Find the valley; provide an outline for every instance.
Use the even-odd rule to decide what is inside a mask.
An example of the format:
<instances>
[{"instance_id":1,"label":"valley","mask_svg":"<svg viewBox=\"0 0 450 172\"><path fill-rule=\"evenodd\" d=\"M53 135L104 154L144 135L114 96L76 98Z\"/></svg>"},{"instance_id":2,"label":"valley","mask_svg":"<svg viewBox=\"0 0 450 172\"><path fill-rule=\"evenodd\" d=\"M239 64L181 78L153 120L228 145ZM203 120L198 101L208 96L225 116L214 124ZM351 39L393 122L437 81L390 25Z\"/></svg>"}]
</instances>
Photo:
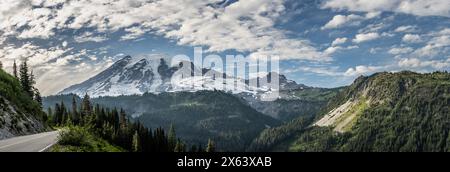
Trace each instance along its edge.
<instances>
[{"instance_id":1,"label":"valley","mask_svg":"<svg viewBox=\"0 0 450 172\"><path fill-rule=\"evenodd\" d=\"M138 121L148 128L164 127L167 131L171 126L175 126L177 133L189 145L205 145L211 139L216 142L218 151L443 151L447 149L448 132L449 90L449 74L445 72L437 72L424 74L405 71L396 73L383 72L357 78L350 86L331 89L309 87L289 80L280 74L281 89L278 98L274 101L263 101L259 98L265 94L264 90L253 92L232 92L213 90L206 86L192 90L170 90L172 87L165 87L166 91L155 91L150 88L159 88L163 82L152 83L138 94L127 92L111 92L111 96L99 96L92 99L95 104L111 108L120 107L128 113L131 120ZM81 100L79 91L74 91L73 94L44 97L44 108L51 108L57 103L64 102L70 108L71 99ZM85 82L94 85L116 84L109 76L102 73ZM138 80L129 80L125 83L138 83L143 81L131 75L125 75ZM161 58L158 68L169 69ZM159 75L166 73L166 80L170 80L171 75L162 70L158 70ZM138 73L150 72L149 68L137 68ZM424 132L434 132L433 138L429 138ZM101 83L92 82L99 78L104 78ZM97 89L83 88L86 93ZM122 78L123 72L113 70ZM107 71L124 62L120 61ZM439 146L432 144L433 141L439 141ZM152 63L144 59L145 64ZM426 92L434 96L422 94ZM107 88L103 93L109 93ZM438 131L445 131L442 133L434 133ZM175 68L169 71L175 72ZM415 144L419 145L408 147Z\"/></svg>"}]
</instances>

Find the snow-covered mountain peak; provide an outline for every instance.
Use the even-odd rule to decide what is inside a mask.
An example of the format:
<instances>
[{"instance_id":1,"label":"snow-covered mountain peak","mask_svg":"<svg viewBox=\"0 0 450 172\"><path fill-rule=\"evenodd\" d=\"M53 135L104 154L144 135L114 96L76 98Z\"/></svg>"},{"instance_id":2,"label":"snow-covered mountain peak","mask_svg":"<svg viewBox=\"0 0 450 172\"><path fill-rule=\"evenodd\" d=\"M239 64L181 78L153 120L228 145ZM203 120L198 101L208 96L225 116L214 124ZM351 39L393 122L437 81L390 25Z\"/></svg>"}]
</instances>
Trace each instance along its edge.
<instances>
[{"instance_id":1,"label":"snow-covered mountain peak","mask_svg":"<svg viewBox=\"0 0 450 172\"><path fill-rule=\"evenodd\" d=\"M262 95L266 93L271 93L280 89L301 89L304 85L298 84L282 75L273 72L269 73L263 77L253 78L246 80L227 76L222 73L211 70L198 68L191 63L191 67L186 71L184 67L189 66L184 63L174 66L170 66L170 59L163 55L158 54L148 55L135 58L136 57L126 56L119 60L107 69L95 76L79 84L70 87L63 90L58 94L68 94L73 93L81 96L87 93L92 97L129 95L138 94L143 94L147 92L154 93L169 92L188 91L190 92L202 90L221 90L235 94L243 93L257 95ZM272 75L280 81L279 84L280 88L274 89L269 87L268 83L262 81L270 81ZM203 74L200 76L194 76L194 72Z\"/></svg>"}]
</instances>

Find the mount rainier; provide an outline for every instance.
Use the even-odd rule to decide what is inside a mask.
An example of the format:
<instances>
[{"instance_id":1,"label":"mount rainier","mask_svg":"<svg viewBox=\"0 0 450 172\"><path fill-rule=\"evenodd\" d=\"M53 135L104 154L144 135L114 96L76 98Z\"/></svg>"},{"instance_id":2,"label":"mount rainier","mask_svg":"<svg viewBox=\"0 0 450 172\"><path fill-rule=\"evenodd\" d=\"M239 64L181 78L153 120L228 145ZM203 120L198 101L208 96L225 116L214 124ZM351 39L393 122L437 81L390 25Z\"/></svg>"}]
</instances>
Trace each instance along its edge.
<instances>
[{"instance_id":1,"label":"mount rainier","mask_svg":"<svg viewBox=\"0 0 450 172\"><path fill-rule=\"evenodd\" d=\"M223 90L235 94L257 95L262 96L273 91L273 90L264 85L259 85L259 81L266 80L275 73L277 80L279 77L280 90L299 89L307 86L298 84L282 75L272 72L261 78L252 78L248 80L227 76L224 74L209 69L199 68L190 63L181 63L172 67L167 64L168 59L161 55L149 55L137 58L126 56L116 62L111 66L97 75L79 84L73 85L63 90L58 94L76 94L81 96L87 93L92 97L129 95L139 95L147 92L151 93L174 92L184 91L191 92L202 90ZM190 78L182 75L175 75L183 66L183 64L191 64ZM258 82L258 87L250 87L248 83ZM224 82L217 82L217 77L222 77ZM194 76L194 72L199 72L203 76ZM232 86L225 84L234 84Z\"/></svg>"}]
</instances>

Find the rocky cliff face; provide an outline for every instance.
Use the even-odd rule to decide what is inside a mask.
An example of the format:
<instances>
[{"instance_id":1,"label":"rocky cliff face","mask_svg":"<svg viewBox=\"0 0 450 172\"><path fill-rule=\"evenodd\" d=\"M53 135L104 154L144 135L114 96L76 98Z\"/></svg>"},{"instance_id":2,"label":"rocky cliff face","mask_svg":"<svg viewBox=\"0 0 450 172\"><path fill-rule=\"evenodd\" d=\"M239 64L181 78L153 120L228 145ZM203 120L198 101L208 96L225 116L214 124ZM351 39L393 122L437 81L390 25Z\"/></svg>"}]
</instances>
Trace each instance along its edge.
<instances>
[{"instance_id":1,"label":"rocky cliff face","mask_svg":"<svg viewBox=\"0 0 450 172\"><path fill-rule=\"evenodd\" d=\"M41 122L34 118L32 114L28 114L26 113L20 112L16 106L2 96L0 96L0 139L3 139L16 136L23 135L32 134L40 132L44 130L44 127Z\"/></svg>"}]
</instances>

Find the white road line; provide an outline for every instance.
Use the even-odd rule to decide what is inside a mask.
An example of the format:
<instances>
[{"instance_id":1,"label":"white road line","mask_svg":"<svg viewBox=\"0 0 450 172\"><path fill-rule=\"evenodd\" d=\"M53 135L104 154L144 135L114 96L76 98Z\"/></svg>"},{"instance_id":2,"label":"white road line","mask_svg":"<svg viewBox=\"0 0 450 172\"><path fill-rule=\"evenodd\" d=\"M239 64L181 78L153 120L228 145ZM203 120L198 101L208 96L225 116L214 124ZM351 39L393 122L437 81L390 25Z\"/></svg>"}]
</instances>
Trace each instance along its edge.
<instances>
[{"instance_id":1,"label":"white road line","mask_svg":"<svg viewBox=\"0 0 450 172\"><path fill-rule=\"evenodd\" d=\"M39 152L44 152L45 151L57 143L58 142L53 142L55 143L52 143L44 148L38 151Z\"/></svg>"}]
</instances>

